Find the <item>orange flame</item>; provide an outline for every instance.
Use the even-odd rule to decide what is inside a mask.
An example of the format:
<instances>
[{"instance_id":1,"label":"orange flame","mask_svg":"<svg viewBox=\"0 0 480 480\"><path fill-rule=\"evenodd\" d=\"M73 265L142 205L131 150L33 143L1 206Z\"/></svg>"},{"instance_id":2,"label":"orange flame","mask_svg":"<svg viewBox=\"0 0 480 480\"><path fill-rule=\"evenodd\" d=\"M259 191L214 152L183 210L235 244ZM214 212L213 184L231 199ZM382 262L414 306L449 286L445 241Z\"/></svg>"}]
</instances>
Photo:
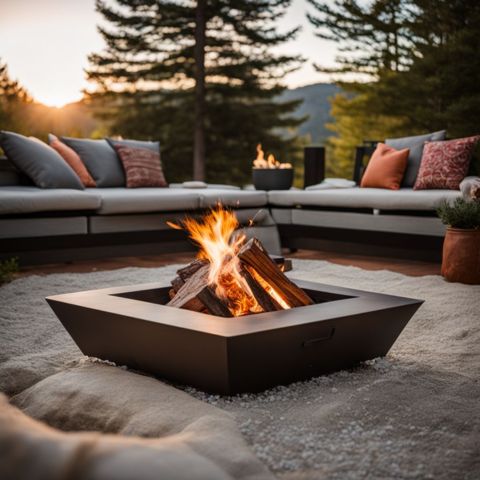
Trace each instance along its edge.
<instances>
[{"instance_id":1,"label":"orange flame","mask_svg":"<svg viewBox=\"0 0 480 480\"><path fill-rule=\"evenodd\" d=\"M253 162L253 167L263 169L275 169L279 168L281 169L288 168L292 168L292 165L289 163L281 163L276 160L273 154L269 154L265 161L265 154L262 149L262 145L258 144L256 148L257 154L256 158Z\"/></svg>"},{"instance_id":2,"label":"orange flame","mask_svg":"<svg viewBox=\"0 0 480 480\"><path fill-rule=\"evenodd\" d=\"M197 257L208 261L210 265L208 283L215 288L216 295L224 301L234 316L240 316L245 314L263 312L262 308L258 303L241 271L242 267L237 256L238 251L245 242L246 238L243 233L238 233L239 223L234 213L219 205L199 220L189 217L185 218L180 225L170 222L166 224L175 229L184 229L188 232L191 239L198 244L200 248ZM280 306L285 309L291 308L278 292L271 286L253 269L249 268L248 271L270 296L275 299ZM248 224L253 224L254 218Z\"/></svg>"}]
</instances>

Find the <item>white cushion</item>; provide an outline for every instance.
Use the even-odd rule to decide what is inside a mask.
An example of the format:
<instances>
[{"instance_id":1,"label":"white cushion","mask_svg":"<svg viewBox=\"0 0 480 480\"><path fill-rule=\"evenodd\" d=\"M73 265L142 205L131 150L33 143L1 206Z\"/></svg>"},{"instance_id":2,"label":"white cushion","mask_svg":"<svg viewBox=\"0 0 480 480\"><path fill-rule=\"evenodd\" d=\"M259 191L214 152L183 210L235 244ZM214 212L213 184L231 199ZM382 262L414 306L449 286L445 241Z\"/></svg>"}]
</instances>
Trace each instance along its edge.
<instances>
[{"instance_id":1,"label":"white cushion","mask_svg":"<svg viewBox=\"0 0 480 480\"><path fill-rule=\"evenodd\" d=\"M98 193L99 190L93 189L88 192L79 190L69 189L42 189L37 187L21 186L4 186L0 188L0 214L4 215L11 214L22 214L38 212L63 211L74 210L80 211L87 210L95 210L100 207L101 199Z\"/></svg>"},{"instance_id":2,"label":"white cushion","mask_svg":"<svg viewBox=\"0 0 480 480\"><path fill-rule=\"evenodd\" d=\"M384 210L435 210L441 200L446 199L452 201L462 195L459 190L421 190L415 191L409 188L394 190L356 187L349 189L337 189L314 191L272 191L268 192L269 203L278 206L307 206L353 208L368 208Z\"/></svg>"}]
</instances>

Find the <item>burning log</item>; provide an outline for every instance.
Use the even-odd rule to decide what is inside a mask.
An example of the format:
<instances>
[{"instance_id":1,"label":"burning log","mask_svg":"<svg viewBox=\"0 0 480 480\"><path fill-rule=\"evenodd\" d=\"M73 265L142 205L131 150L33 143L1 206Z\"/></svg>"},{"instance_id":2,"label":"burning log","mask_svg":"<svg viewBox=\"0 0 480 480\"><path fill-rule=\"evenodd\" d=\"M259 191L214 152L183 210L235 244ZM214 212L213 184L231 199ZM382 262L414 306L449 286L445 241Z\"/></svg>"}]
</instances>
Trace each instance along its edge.
<instances>
[{"instance_id":1,"label":"burning log","mask_svg":"<svg viewBox=\"0 0 480 480\"><path fill-rule=\"evenodd\" d=\"M191 262L187 265L176 272L179 277L185 282L195 273L201 268L209 263L208 262L207 260L199 259L195 259L195 260Z\"/></svg>"},{"instance_id":2,"label":"burning log","mask_svg":"<svg viewBox=\"0 0 480 480\"><path fill-rule=\"evenodd\" d=\"M209 263L205 260L201 259L196 259L177 271L177 277L170 281L172 286L171 292L173 290L174 294L176 294L189 278L195 273L203 266L207 265ZM169 293L171 299L173 296Z\"/></svg>"},{"instance_id":3,"label":"burning log","mask_svg":"<svg viewBox=\"0 0 480 480\"><path fill-rule=\"evenodd\" d=\"M290 263L281 257L271 258L258 239L246 240L245 235L234 235L239 225L234 213L219 206L204 217L202 222L187 217L183 223L190 236L201 248L201 259L196 260L177 271L177 275L172 281L172 287L169 292L170 300L168 306L203 312L225 317L239 316L254 313L274 311L313 304L309 296L286 277L282 271L292 268Z\"/></svg>"},{"instance_id":4,"label":"burning log","mask_svg":"<svg viewBox=\"0 0 480 480\"><path fill-rule=\"evenodd\" d=\"M240 250L237 255L241 262L249 267L269 285L275 292L281 296L290 307L296 307L308 305L312 305L314 302L302 289L298 287L285 276L266 252L259 240L253 238L246 243Z\"/></svg>"},{"instance_id":5,"label":"burning log","mask_svg":"<svg viewBox=\"0 0 480 480\"><path fill-rule=\"evenodd\" d=\"M249 272L247 268L243 267L241 270L241 274L247 283L253 295L260 306L267 312L271 311L282 310L283 308L254 278Z\"/></svg>"},{"instance_id":6,"label":"burning log","mask_svg":"<svg viewBox=\"0 0 480 480\"><path fill-rule=\"evenodd\" d=\"M205 309L212 314L224 317L231 317L232 314L225 303L219 298L208 284L209 265L202 265L185 282L173 298L167 304L168 306L186 309L200 312Z\"/></svg>"}]
</instances>

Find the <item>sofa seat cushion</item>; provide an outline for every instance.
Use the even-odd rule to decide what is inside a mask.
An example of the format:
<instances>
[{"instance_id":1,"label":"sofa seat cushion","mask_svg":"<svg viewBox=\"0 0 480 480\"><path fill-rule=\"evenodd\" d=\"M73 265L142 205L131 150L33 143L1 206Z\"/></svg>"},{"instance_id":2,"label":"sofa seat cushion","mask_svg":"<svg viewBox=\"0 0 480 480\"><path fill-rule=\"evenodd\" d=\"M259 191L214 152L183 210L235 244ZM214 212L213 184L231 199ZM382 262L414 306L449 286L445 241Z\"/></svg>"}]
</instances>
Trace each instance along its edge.
<instances>
[{"instance_id":1,"label":"sofa seat cushion","mask_svg":"<svg viewBox=\"0 0 480 480\"><path fill-rule=\"evenodd\" d=\"M270 204L277 206L300 206L333 207L352 209L367 208L386 210L435 210L442 199L453 200L461 196L461 192L452 190L430 190L414 191L409 188L403 188L399 190L393 190L370 188L353 188L351 189L337 189L318 191L303 191L299 190L281 191L270 191L268 195Z\"/></svg>"},{"instance_id":2,"label":"sofa seat cushion","mask_svg":"<svg viewBox=\"0 0 480 480\"><path fill-rule=\"evenodd\" d=\"M215 206L218 202L227 207L243 208L254 207L262 207L267 205L268 199L266 191L248 190L237 190L208 188L206 189L198 190L198 195L200 196L201 208L207 208Z\"/></svg>"},{"instance_id":3,"label":"sofa seat cushion","mask_svg":"<svg viewBox=\"0 0 480 480\"><path fill-rule=\"evenodd\" d=\"M85 191L70 189L42 189L37 187L19 186L4 186L0 188L0 215L25 214L39 212L68 211L81 211L90 210L95 211L100 207L101 199L96 190Z\"/></svg>"},{"instance_id":4,"label":"sofa seat cushion","mask_svg":"<svg viewBox=\"0 0 480 480\"><path fill-rule=\"evenodd\" d=\"M137 189L117 188L103 188L101 189L87 189L87 192L93 191L98 193L101 198L101 206L97 213L107 215L113 214L136 213L171 211L194 210L200 208L200 200L198 192L190 190L162 188L141 188Z\"/></svg>"}]
</instances>

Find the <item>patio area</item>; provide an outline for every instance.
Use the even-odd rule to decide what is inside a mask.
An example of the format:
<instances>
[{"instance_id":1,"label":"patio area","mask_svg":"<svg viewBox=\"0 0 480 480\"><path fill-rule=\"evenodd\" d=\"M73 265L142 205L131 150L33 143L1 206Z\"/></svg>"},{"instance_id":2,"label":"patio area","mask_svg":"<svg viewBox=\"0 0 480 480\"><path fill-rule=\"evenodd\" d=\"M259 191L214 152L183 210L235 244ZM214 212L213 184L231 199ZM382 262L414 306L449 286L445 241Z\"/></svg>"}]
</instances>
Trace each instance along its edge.
<instances>
[{"instance_id":1,"label":"patio area","mask_svg":"<svg viewBox=\"0 0 480 480\"><path fill-rule=\"evenodd\" d=\"M1 0L0 57L0 480L480 480L480 92L480 2L476 0L173 0Z\"/></svg>"}]
</instances>

